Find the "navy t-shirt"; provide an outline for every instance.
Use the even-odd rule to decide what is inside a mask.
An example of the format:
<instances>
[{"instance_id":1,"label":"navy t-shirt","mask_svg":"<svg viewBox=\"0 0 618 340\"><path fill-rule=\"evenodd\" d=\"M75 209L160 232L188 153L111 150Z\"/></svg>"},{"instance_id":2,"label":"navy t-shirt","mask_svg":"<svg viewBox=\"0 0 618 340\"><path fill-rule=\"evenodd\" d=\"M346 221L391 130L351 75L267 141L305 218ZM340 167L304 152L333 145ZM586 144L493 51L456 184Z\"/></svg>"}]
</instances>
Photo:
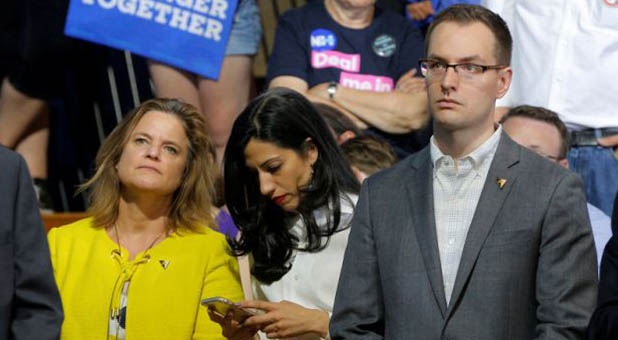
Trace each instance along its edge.
<instances>
[{"instance_id":1,"label":"navy t-shirt","mask_svg":"<svg viewBox=\"0 0 618 340\"><path fill-rule=\"evenodd\" d=\"M293 76L305 80L310 88L321 83L336 81L342 86L362 90L385 92L393 90L398 79L409 70L418 67L418 60L423 54L423 41L418 30L406 20L403 16L376 8L372 22L368 27L361 29L352 29L341 26L329 15L322 1L314 1L302 7L290 10L283 14L278 23L273 51L268 64L267 82L278 76ZM371 127L370 132L383 137L394 147L400 156L421 149L428 141L427 133L415 132L402 135L393 135Z\"/></svg>"}]
</instances>

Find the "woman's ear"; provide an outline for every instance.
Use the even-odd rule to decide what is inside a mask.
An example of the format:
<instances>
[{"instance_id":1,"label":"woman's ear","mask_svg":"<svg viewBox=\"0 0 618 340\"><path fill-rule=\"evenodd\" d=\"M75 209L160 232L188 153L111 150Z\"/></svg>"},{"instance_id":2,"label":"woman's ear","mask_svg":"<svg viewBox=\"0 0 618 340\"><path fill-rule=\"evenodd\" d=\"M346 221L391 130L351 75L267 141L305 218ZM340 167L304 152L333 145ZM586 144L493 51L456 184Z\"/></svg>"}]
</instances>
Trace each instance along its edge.
<instances>
[{"instance_id":1,"label":"woman's ear","mask_svg":"<svg viewBox=\"0 0 618 340\"><path fill-rule=\"evenodd\" d=\"M314 142L309 136L305 141L304 144L304 152L305 160L309 162L311 166L312 165L317 161L319 154L317 147Z\"/></svg>"}]
</instances>

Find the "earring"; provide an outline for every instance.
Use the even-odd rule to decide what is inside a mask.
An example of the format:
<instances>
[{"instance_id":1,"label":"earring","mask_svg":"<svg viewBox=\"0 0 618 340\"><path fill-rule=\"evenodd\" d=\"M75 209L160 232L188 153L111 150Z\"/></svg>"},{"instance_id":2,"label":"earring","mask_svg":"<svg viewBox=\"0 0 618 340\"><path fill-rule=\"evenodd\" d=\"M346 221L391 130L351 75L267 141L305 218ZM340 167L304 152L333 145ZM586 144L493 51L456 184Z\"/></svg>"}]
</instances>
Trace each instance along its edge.
<instances>
[{"instance_id":1,"label":"earring","mask_svg":"<svg viewBox=\"0 0 618 340\"><path fill-rule=\"evenodd\" d=\"M315 163L312 163L310 169L310 177L309 182L306 186L305 190L307 191L311 191L315 189L316 188L315 177L314 175L315 171L314 167Z\"/></svg>"}]
</instances>

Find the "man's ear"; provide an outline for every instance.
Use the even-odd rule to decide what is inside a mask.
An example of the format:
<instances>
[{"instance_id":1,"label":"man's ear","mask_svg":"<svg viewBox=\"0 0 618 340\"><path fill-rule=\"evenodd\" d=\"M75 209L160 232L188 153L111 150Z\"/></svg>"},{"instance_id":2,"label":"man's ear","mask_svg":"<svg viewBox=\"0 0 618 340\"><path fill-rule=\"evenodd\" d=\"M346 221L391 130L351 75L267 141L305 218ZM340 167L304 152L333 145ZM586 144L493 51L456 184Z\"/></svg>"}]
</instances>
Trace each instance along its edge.
<instances>
[{"instance_id":1,"label":"man's ear","mask_svg":"<svg viewBox=\"0 0 618 340\"><path fill-rule=\"evenodd\" d=\"M503 69L499 70L498 71L498 84L496 96L496 99L502 98L508 91L510 87L512 79L512 70L510 66L508 66Z\"/></svg>"},{"instance_id":2,"label":"man's ear","mask_svg":"<svg viewBox=\"0 0 618 340\"><path fill-rule=\"evenodd\" d=\"M353 131L347 130L345 131L337 137L337 144L340 145L349 140L356 137L356 135Z\"/></svg>"},{"instance_id":3,"label":"man's ear","mask_svg":"<svg viewBox=\"0 0 618 340\"><path fill-rule=\"evenodd\" d=\"M362 184L367 177L368 177L367 174L366 174L355 166L351 165L351 169L357 180Z\"/></svg>"}]
</instances>

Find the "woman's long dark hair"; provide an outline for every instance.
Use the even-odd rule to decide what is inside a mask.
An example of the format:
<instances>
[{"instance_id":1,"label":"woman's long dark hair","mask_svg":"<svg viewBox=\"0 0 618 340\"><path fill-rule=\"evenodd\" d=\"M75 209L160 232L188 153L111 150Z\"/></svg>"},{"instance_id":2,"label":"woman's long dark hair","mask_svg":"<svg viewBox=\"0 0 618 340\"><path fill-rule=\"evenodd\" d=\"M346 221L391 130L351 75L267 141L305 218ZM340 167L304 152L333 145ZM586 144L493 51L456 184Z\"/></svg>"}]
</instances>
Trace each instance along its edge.
<instances>
[{"instance_id":1,"label":"woman's long dark hair","mask_svg":"<svg viewBox=\"0 0 618 340\"><path fill-rule=\"evenodd\" d=\"M235 256L252 253L254 261L251 273L259 280L266 283L271 283L280 279L290 268L288 262L294 250L313 252L322 250L326 245L331 235L338 231L341 213L340 194L344 192L358 193L360 186L350 169L325 122L308 100L293 90L276 88L254 98L235 121L224 155L224 177L226 202L234 221L242 234L238 240L228 240ZM289 214L269 199L261 194L258 175L246 167L244 151L251 138L273 143L280 147L291 149L303 156L307 149L307 139L311 140L317 149L318 157L313 166L314 173L310 184L302 190L302 198L296 211L306 226L307 242L306 247L299 248L297 238L289 232ZM318 225L313 214L314 210L326 206L332 209L332 217L329 217L325 226ZM327 238L325 243L323 237Z\"/></svg>"}]
</instances>

